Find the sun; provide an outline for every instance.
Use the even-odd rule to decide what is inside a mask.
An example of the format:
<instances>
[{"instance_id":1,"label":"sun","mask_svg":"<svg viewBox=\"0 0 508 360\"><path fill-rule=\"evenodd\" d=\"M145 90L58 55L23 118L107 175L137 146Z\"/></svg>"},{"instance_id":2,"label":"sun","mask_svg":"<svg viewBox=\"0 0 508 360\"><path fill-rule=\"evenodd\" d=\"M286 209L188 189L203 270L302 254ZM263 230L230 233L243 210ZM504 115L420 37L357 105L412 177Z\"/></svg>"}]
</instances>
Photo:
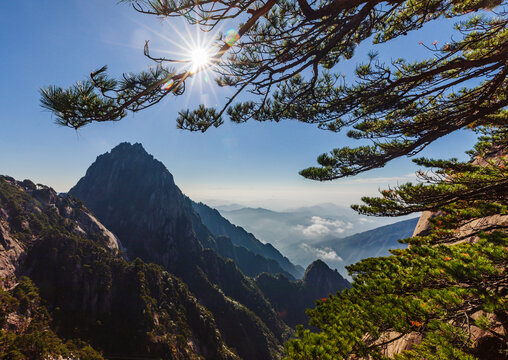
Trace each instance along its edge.
<instances>
[{"instance_id":1,"label":"sun","mask_svg":"<svg viewBox=\"0 0 508 360\"><path fill-rule=\"evenodd\" d=\"M143 24L139 25L159 37L152 42L151 51L158 52L157 58L172 64L174 72L160 87L163 92L174 92L184 81L189 91L193 91L193 94L199 94L201 100L210 103L218 101L214 79L216 75L216 71L220 71L218 53L225 43L232 47L239 38L235 29L228 30L225 36L221 33L221 28L215 28L213 32L203 32L199 27L179 26L163 23L164 31L158 31ZM192 97L185 97L185 102L190 102ZM166 35L167 31L175 35L170 37ZM207 99L210 94L210 99L205 101L201 99Z\"/></svg>"},{"instance_id":2,"label":"sun","mask_svg":"<svg viewBox=\"0 0 508 360\"><path fill-rule=\"evenodd\" d=\"M191 55L191 73L195 73L207 67L210 63L211 57L209 51L205 48L201 47L197 47L192 50Z\"/></svg>"}]
</instances>

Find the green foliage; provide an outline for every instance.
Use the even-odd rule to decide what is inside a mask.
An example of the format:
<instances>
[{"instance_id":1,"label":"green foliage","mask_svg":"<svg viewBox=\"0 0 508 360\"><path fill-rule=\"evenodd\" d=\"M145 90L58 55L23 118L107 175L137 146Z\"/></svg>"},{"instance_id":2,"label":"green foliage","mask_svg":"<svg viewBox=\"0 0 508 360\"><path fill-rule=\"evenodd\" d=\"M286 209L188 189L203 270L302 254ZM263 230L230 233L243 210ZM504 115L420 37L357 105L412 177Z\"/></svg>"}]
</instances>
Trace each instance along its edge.
<instances>
[{"instance_id":1,"label":"green foliage","mask_svg":"<svg viewBox=\"0 0 508 360\"><path fill-rule=\"evenodd\" d=\"M288 359L336 359L369 356L382 359L381 348L392 341L387 335L417 334L423 339L419 345L396 356L400 359L489 359L506 357L507 329L506 223L480 220L507 215L507 180L506 163L508 106L508 19L504 0L444 0L416 1L326 0L310 3L305 0L235 0L219 2L207 0L197 2L186 0L125 0L141 13L166 16L183 16L191 23L209 30L232 18L245 19L238 32L242 39L235 51L227 52L233 46L221 39L214 61L219 85L235 87L237 91L220 111L201 107L194 111L183 111L177 121L180 128L202 131L221 124L226 113L233 122L298 120L332 132L346 130L349 137L360 141L362 146L337 148L318 157L318 166L302 170L301 175L314 180L331 180L382 167L389 161L402 156L414 156L437 139L464 128L486 132L472 153L474 160L467 163L450 160L415 159L416 163L435 171L418 173L421 183L404 185L383 191L381 198L364 198L365 205L354 207L361 213L380 216L398 216L427 210L436 213L428 233L404 240L412 246L406 250L393 251L393 256L366 260L349 268L355 279L352 289L322 302L311 312L311 324L323 330L314 334L300 327L297 338L287 344ZM352 58L358 45L366 42L385 43L420 29L428 23L445 18L456 20L455 35L446 43L423 44L433 56L415 61L396 58L386 65L373 51L366 62L357 66L355 80L347 81L333 69L342 61ZM485 329L490 318L495 318L502 330L486 328L487 334L476 343L472 341L470 326ZM79 117L79 126L95 121L113 120L101 114L96 117L87 114ZM161 100L158 93L132 110L119 104L117 111L135 111L151 104L150 99ZM237 95L248 90L254 95L247 102L233 103ZM68 119L63 109L47 106L67 125ZM179 84L193 74L187 73L168 77ZM144 89L130 97L137 100L152 91ZM152 58L145 46L145 55L160 62L172 60ZM476 228L466 230L469 224L477 224Z\"/></svg>"},{"instance_id":2,"label":"green foliage","mask_svg":"<svg viewBox=\"0 0 508 360\"><path fill-rule=\"evenodd\" d=\"M424 336L424 341L414 350L401 354L400 359L427 358L430 354L440 359L474 359L475 350L467 331L466 324L477 325L471 315L479 311L490 313L502 313L507 311L506 290L491 287L494 284L506 282L506 266L508 258L505 248L508 244L507 234L495 233L481 236L479 243L448 246L417 245L405 250L400 250L392 257L367 259L349 268L355 276L354 288L320 303L317 308L310 311L311 324L320 328L322 332L314 333L301 330L298 334L299 338L290 342L287 346L288 359L337 359L348 358L353 354L361 356L379 354L382 343L382 336L388 332L407 334L415 332ZM495 336L504 339L504 334L494 332ZM478 325L483 326L484 320L480 320Z\"/></svg>"},{"instance_id":3,"label":"green foliage","mask_svg":"<svg viewBox=\"0 0 508 360\"><path fill-rule=\"evenodd\" d=\"M57 124L77 129L92 121L101 121L105 118L109 121L119 121L127 115L127 110L138 111L159 102L169 91L158 89L170 77L175 74L165 67L158 66L154 69L136 74L125 74L120 81L108 78L105 74L107 67L105 66L90 74L90 80L78 83L67 89L63 89L56 86L51 86L45 89L41 89L41 107L53 111L57 118ZM170 90L183 91L181 87Z\"/></svg>"},{"instance_id":4,"label":"green foliage","mask_svg":"<svg viewBox=\"0 0 508 360\"><path fill-rule=\"evenodd\" d=\"M0 335L0 359L40 359L47 355L96 360L102 358L93 348L102 350L106 357L110 355L124 357L133 356L197 360L205 354L208 358L233 360L237 358L223 343L212 315L192 296L184 283L154 264L148 264L139 259L128 262L109 249L100 236L92 234L85 236L75 231L71 221L60 216L57 207L44 204L38 200L54 193L43 187L27 191L3 176L0 180L0 209L7 209L9 216L15 214L27 222L13 234L19 240L23 240L26 253L17 273L26 274L31 278L21 278L18 285L8 292L0 291L0 328L5 328ZM19 329L10 330L11 319L18 319ZM66 199L58 198L56 202L62 201L68 205L83 206Z\"/></svg>"},{"instance_id":5,"label":"green foliage","mask_svg":"<svg viewBox=\"0 0 508 360\"><path fill-rule=\"evenodd\" d=\"M71 359L96 360L104 359L101 355L83 341L62 341L50 328L50 317L42 302L37 288L29 278L23 276L16 287L8 291L0 289L0 316L2 328L0 332L0 359L11 360L36 360L44 358L57 358L61 356Z\"/></svg>"},{"instance_id":6,"label":"green foliage","mask_svg":"<svg viewBox=\"0 0 508 360\"><path fill-rule=\"evenodd\" d=\"M210 30L233 18L244 21L237 32L241 39L235 44L229 42L227 36L221 35L216 44L217 51L212 60L219 85L234 87L237 91L220 110L200 105L196 110L182 110L176 122L179 128L200 132L222 124L226 114L233 122L295 120L313 124L328 131L348 130L348 137L372 142L353 148L338 148L318 157L318 166L303 170L300 175L317 180L328 180L348 176L379 167L400 156L412 156L437 139L460 129L485 125L499 125L507 122L507 91L508 21L504 0L434 0L425 2L409 0L383 1L354 0L350 1L328 0L309 2L305 0L269 0L262 2L251 0L228 0L220 3L210 0L195 2L187 0L123 0L141 13L166 17L181 16L202 29ZM156 104L167 94L183 94L185 80L195 74L189 70L176 75L161 64L179 62L183 60L152 57L146 43L144 54L157 63L156 69L146 73L125 75L121 82L105 76L105 67L91 74L91 79L67 90L51 87L42 91L42 105L53 112L60 124L78 128L92 122L119 120L129 111L135 112ZM369 53L365 63L358 63L355 78L347 80L334 69L343 61L352 58L357 47L367 41L374 44L390 42L435 21L455 18L455 33L447 43L420 44L428 49L431 56L415 61L406 61L400 53L389 63L383 63L375 52ZM252 93L249 101L234 103L236 96L245 91Z\"/></svg>"},{"instance_id":7,"label":"green foliage","mask_svg":"<svg viewBox=\"0 0 508 360\"><path fill-rule=\"evenodd\" d=\"M307 312L311 317L310 323L322 330L316 334L300 328L297 338L287 343L287 359L346 359L356 356L370 356L384 360L383 347L395 339L408 334L418 335L421 341L411 349L394 356L398 360L421 359L505 359L507 350L506 319L508 313L507 270L508 266L508 236L505 223L498 218L488 221L491 216L506 216L508 212L505 181L508 175L506 168L506 147L492 151L500 140L506 141L506 132L493 130L493 134L482 138L472 154L473 162L461 163L455 160L445 161L418 159L417 163L434 169L433 173L419 173L425 181L417 185L408 184L381 192L382 198L364 198L365 205L354 207L361 212L367 214L396 216L423 210L435 211L436 216L430 220L430 228L427 233L403 240L411 245L408 249L392 250L393 256L367 259L347 268L354 279L353 288L319 303L316 308ZM480 341L472 335L474 328L485 330ZM487 348L481 344L485 341L495 344ZM484 220L470 227L478 219Z\"/></svg>"}]
</instances>

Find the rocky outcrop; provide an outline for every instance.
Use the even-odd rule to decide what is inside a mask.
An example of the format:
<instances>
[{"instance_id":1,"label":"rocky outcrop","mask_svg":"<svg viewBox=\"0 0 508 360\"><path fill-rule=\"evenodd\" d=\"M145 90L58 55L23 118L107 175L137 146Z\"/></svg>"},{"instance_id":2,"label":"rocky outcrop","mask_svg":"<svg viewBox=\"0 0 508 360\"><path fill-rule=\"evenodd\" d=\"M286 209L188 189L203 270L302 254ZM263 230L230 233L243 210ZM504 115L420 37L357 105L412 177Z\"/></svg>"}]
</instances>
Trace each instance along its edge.
<instances>
[{"instance_id":1,"label":"rocky outcrop","mask_svg":"<svg viewBox=\"0 0 508 360\"><path fill-rule=\"evenodd\" d=\"M114 250L120 250L122 247L120 242L117 237L102 224L98 220L91 212L82 209L78 209L75 214L75 220L77 224L76 231L83 233L84 235L93 234L100 234L104 237L106 245L109 249Z\"/></svg>"},{"instance_id":2,"label":"rocky outcrop","mask_svg":"<svg viewBox=\"0 0 508 360\"><path fill-rule=\"evenodd\" d=\"M479 238L475 235L481 231L489 231L508 227L508 214L497 214L495 215L481 218L466 222L463 226L461 226L455 231L454 236L458 241L456 242L474 242ZM481 166L505 166L508 155L506 155L506 149L500 148L490 153L485 157L478 156L472 161L472 165ZM413 232L413 236L424 236L428 234L431 228L431 225L429 220L442 214L440 212L424 211L420 217L418 222Z\"/></svg>"},{"instance_id":3,"label":"rocky outcrop","mask_svg":"<svg viewBox=\"0 0 508 360\"><path fill-rule=\"evenodd\" d=\"M477 219L470 221L456 229L454 236L457 240L457 243L466 241L469 242L475 242L478 238L476 234L481 231L490 230L498 228L504 228L508 227L508 215L497 214L492 216ZM424 211L421 216L417 224L413 233L413 236L426 236L430 231L431 225L429 220L434 217L439 216L439 212Z\"/></svg>"},{"instance_id":4,"label":"rocky outcrop","mask_svg":"<svg viewBox=\"0 0 508 360\"><path fill-rule=\"evenodd\" d=\"M117 251L121 246L115 235L99 222L89 210L84 207L82 203L57 194L53 189L42 185L35 185L31 180L18 181L11 177L5 176L0 176L0 276L4 288L9 288L15 285L15 274L20 262L26 252L27 246L38 240L37 230L31 227L41 227L36 223L30 223L30 217L25 214L40 214L48 210L63 218L74 233L80 234L86 237L96 237L112 251Z\"/></svg>"},{"instance_id":5,"label":"rocky outcrop","mask_svg":"<svg viewBox=\"0 0 508 360\"><path fill-rule=\"evenodd\" d=\"M322 260L316 260L308 266L302 280L304 288L308 289L307 291L317 299L326 296L331 293L333 294L340 290L341 290L350 286L349 282L340 275L336 269L334 270L330 269Z\"/></svg>"},{"instance_id":6,"label":"rocky outcrop","mask_svg":"<svg viewBox=\"0 0 508 360\"><path fill-rule=\"evenodd\" d=\"M490 331L484 330L474 325L464 324L463 330L470 333L470 338L472 345L475 349L475 355L480 360L506 360L507 356L499 352L500 349L508 350L508 346L498 337L492 335L492 332L504 335L504 328L502 324L503 319L493 314L486 314L481 310L471 316L471 321L475 320L482 316L486 315L491 323ZM380 350L382 355L392 359L395 355L407 350L411 350L422 342L423 338L422 334L417 332L413 332L403 335L394 331L383 333L375 343L380 344L385 343Z\"/></svg>"},{"instance_id":7,"label":"rocky outcrop","mask_svg":"<svg viewBox=\"0 0 508 360\"><path fill-rule=\"evenodd\" d=\"M23 243L14 238L10 234L7 222L7 216L5 216L5 211L0 221L0 277L1 281L0 286L5 289L9 289L16 284L16 275L15 277L16 270L19 266L20 257L25 253L25 247Z\"/></svg>"}]
</instances>

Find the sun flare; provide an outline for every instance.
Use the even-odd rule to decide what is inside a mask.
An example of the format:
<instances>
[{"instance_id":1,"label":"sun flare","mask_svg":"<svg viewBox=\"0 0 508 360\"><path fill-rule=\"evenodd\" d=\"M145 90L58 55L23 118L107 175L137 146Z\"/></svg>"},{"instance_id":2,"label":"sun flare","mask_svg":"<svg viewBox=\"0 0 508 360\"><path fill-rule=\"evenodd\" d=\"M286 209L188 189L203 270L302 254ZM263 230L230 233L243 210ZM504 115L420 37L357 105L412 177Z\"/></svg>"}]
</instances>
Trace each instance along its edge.
<instances>
[{"instance_id":1,"label":"sun flare","mask_svg":"<svg viewBox=\"0 0 508 360\"><path fill-rule=\"evenodd\" d=\"M171 37L167 36L165 31L158 31L143 24L139 24L143 28L156 35L158 39L152 39L150 51L162 54L161 58L173 63L175 73L184 75L169 79L160 86L161 91L172 92L176 91L182 83L186 83L187 90L199 96L200 100L208 105L218 101L214 79L215 73L219 68L217 54L225 42L230 46L234 45L240 37L235 29L228 30L225 35L221 33L221 29L217 28L212 32L204 32L197 28L170 25L165 23L166 30L176 35ZM195 97L185 97L184 106Z\"/></svg>"},{"instance_id":2,"label":"sun flare","mask_svg":"<svg viewBox=\"0 0 508 360\"><path fill-rule=\"evenodd\" d=\"M198 48L193 49L191 53L191 72L194 73L206 67L210 64L210 61L211 57L209 51L207 51L207 49L200 47L196 47Z\"/></svg>"}]
</instances>

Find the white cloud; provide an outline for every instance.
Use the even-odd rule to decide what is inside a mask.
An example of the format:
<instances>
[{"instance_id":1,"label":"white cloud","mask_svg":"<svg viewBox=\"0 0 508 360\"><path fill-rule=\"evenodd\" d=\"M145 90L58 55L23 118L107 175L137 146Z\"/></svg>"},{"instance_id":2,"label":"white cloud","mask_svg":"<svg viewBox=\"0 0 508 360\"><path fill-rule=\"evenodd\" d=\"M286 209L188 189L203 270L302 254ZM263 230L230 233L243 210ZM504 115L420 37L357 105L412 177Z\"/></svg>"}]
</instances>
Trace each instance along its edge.
<instances>
[{"instance_id":1,"label":"white cloud","mask_svg":"<svg viewBox=\"0 0 508 360\"><path fill-rule=\"evenodd\" d=\"M345 230L353 228L353 223L339 220L334 220L322 218L318 216L312 216L310 220L311 224L307 226L301 225L300 224L295 227L296 230L301 232L305 236L311 238L320 237L325 235L334 234L342 234Z\"/></svg>"},{"instance_id":2,"label":"white cloud","mask_svg":"<svg viewBox=\"0 0 508 360\"><path fill-rule=\"evenodd\" d=\"M343 259L332 249L328 247L322 248L314 248L307 244L301 244L301 248L308 253L310 253L316 258L327 261L343 261Z\"/></svg>"},{"instance_id":3,"label":"white cloud","mask_svg":"<svg viewBox=\"0 0 508 360\"><path fill-rule=\"evenodd\" d=\"M361 223L374 223L376 222L372 219L370 219L361 217L357 220Z\"/></svg>"}]
</instances>

